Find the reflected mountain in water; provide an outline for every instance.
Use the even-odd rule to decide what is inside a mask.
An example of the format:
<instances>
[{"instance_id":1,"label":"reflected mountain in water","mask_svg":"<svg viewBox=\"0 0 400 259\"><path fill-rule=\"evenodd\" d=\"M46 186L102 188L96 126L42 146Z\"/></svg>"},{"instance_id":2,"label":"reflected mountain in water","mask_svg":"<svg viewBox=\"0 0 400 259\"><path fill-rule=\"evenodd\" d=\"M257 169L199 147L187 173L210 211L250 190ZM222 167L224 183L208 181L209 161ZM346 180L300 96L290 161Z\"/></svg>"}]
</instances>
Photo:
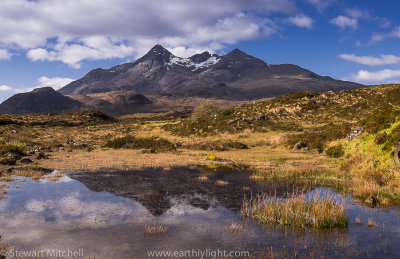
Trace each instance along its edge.
<instances>
[{"instance_id":1,"label":"reflected mountain in water","mask_svg":"<svg viewBox=\"0 0 400 259\"><path fill-rule=\"evenodd\" d=\"M166 170L162 168L148 169L144 169L139 171L119 172L73 173L68 176L81 182L89 189L96 192L108 192L123 197L133 199L140 203L150 211L153 215L157 216L161 215L173 206L173 200L185 200L195 207L206 210L211 207L221 205L231 210L236 212L240 210L244 196L256 195L261 192L283 194L290 190L288 186L272 184L261 184L251 178L252 173L223 168L219 169L209 169L205 167L190 168L184 167L176 167Z\"/></svg>"}]
</instances>

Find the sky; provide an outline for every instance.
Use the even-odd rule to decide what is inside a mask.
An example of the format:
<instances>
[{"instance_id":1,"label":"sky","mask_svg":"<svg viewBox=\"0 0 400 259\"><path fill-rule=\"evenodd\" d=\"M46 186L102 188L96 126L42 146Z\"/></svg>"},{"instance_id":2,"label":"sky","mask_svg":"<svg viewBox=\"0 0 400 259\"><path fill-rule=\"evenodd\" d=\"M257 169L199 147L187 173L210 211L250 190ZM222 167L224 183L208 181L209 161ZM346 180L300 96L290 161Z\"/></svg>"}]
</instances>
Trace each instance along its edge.
<instances>
[{"instance_id":1,"label":"sky","mask_svg":"<svg viewBox=\"0 0 400 259\"><path fill-rule=\"evenodd\" d=\"M133 61L142 56L156 44L161 44L177 56L186 57L205 51L222 55L236 48L272 64L296 64L319 74L339 79L353 81L368 85L400 82L400 19L398 13L400 2L392 0L253 0L66 0L0 0L0 102L17 93L29 91L37 87L49 86L58 89L81 77L94 68L108 68L115 65Z\"/></svg>"}]
</instances>

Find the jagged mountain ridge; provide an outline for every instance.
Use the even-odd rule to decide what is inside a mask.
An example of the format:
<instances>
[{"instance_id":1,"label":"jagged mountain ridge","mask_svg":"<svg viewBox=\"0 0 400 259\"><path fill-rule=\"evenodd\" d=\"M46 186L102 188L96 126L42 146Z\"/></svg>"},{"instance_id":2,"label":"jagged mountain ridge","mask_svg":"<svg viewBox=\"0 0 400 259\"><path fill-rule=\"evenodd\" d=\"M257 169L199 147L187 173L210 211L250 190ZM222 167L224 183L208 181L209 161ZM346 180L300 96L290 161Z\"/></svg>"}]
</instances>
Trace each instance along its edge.
<instances>
[{"instance_id":1,"label":"jagged mountain ridge","mask_svg":"<svg viewBox=\"0 0 400 259\"><path fill-rule=\"evenodd\" d=\"M155 94L179 96L190 96L232 99L252 99L275 96L294 91L313 91L318 92L348 90L364 86L356 83L337 80L319 75L295 65L288 64L272 65L236 49L225 55L221 56L206 52L187 58L177 57L160 45L156 45L145 55L136 61L116 66L109 69L94 69L82 78L71 83L58 91L63 94L86 94L101 93L113 91L133 91L143 94Z\"/></svg>"}]
</instances>

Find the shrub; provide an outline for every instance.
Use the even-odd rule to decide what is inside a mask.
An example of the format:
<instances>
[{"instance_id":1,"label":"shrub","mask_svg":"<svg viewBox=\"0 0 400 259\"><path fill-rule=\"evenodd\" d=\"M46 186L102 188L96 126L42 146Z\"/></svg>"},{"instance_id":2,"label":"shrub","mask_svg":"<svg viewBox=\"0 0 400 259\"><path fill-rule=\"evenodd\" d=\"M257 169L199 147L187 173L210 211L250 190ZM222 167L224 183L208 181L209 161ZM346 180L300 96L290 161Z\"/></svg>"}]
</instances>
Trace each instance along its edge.
<instances>
[{"instance_id":1,"label":"shrub","mask_svg":"<svg viewBox=\"0 0 400 259\"><path fill-rule=\"evenodd\" d=\"M206 101L202 103L197 107L194 110L191 117L192 120L198 120L203 118L207 118L212 116L220 114L223 110L223 108L222 107L215 104L214 102L210 101Z\"/></svg>"},{"instance_id":2,"label":"shrub","mask_svg":"<svg viewBox=\"0 0 400 259\"><path fill-rule=\"evenodd\" d=\"M21 155L24 155L26 150L26 145L17 140L16 141L10 142L8 142L5 144L0 145L0 154L3 155L10 152L17 153Z\"/></svg>"},{"instance_id":3,"label":"shrub","mask_svg":"<svg viewBox=\"0 0 400 259\"><path fill-rule=\"evenodd\" d=\"M375 144L380 145L386 142L386 141L388 137L388 136L386 132L385 133L379 134L375 137L375 141L374 139Z\"/></svg>"},{"instance_id":4,"label":"shrub","mask_svg":"<svg viewBox=\"0 0 400 259\"><path fill-rule=\"evenodd\" d=\"M248 149L248 146L240 142L234 141L214 141L210 142L193 144L189 146L186 147L188 148L198 150L210 150L225 151L233 149Z\"/></svg>"},{"instance_id":5,"label":"shrub","mask_svg":"<svg viewBox=\"0 0 400 259\"><path fill-rule=\"evenodd\" d=\"M345 153L342 145L336 145L331 147L326 150L326 155L331 157L338 158L344 155Z\"/></svg>"},{"instance_id":6,"label":"shrub","mask_svg":"<svg viewBox=\"0 0 400 259\"><path fill-rule=\"evenodd\" d=\"M174 144L167 140L162 138L138 138L131 136L124 136L126 137L122 137L107 141L105 145L105 147L113 148L116 149L120 148L143 149L153 149L157 151L171 151L176 150L176 146Z\"/></svg>"}]
</instances>

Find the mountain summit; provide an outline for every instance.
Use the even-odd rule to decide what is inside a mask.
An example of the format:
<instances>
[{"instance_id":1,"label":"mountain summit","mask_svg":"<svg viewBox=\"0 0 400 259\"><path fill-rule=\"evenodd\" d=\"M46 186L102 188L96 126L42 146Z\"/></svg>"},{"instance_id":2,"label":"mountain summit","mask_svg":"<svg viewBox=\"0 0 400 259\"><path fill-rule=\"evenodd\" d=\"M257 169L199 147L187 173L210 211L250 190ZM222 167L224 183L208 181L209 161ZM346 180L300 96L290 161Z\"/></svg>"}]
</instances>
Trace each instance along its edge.
<instances>
[{"instance_id":1,"label":"mountain summit","mask_svg":"<svg viewBox=\"0 0 400 259\"><path fill-rule=\"evenodd\" d=\"M348 90L363 87L356 83L337 80L327 77L320 76L310 71L295 65L288 64L278 65L271 65L240 50L236 49L222 56L206 52L186 58L177 57L160 45L155 45L147 54L135 61L105 69L95 69L91 71L82 78L71 83L58 91L67 95L76 95L102 93L113 91L132 91L142 94L153 94L189 97L198 97L232 99L252 99L275 96L294 91L313 91L318 92Z\"/></svg>"}]
</instances>

